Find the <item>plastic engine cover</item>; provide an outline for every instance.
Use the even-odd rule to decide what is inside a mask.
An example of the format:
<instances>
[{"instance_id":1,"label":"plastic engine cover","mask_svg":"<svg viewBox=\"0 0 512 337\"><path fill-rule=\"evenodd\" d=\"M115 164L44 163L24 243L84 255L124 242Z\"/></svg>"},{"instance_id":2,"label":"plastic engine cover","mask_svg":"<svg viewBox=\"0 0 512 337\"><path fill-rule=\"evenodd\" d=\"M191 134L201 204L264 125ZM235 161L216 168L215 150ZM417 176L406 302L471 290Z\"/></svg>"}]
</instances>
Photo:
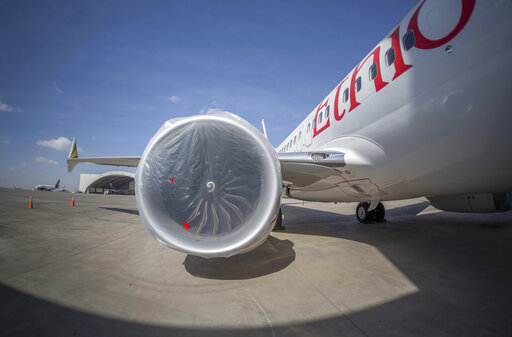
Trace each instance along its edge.
<instances>
[{"instance_id":1,"label":"plastic engine cover","mask_svg":"<svg viewBox=\"0 0 512 337\"><path fill-rule=\"evenodd\" d=\"M139 211L146 228L157 240L165 245L186 253L207 257L226 257L252 250L264 241L272 230L280 205L281 174L276 152L266 138L248 122L233 114L224 112L168 120L151 139L144 152L136 172L136 198Z\"/></svg>"}]
</instances>

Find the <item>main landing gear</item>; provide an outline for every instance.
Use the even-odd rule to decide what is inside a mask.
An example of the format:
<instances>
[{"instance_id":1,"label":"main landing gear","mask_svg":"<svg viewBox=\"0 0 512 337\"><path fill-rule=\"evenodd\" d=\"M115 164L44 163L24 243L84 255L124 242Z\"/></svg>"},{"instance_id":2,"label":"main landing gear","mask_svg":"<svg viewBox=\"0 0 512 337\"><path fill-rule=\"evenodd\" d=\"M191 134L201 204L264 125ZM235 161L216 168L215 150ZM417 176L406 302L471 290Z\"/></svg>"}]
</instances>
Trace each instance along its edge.
<instances>
[{"instance_id":1,"label":"main landing gear","mask_svg":"<svg viewBox=\"0 0 512 337\"><path fill-rule=\"evenodd\" d=\"M281 209L279 209L279 212L276 218L275 223L273 230L274 231L281 231L285 230L285 226L282 225L282 220L283 218Z\"/></svg>"},{"instance_id":2,"label":"main landing gear","mask_svg":"<svg viewBox=\"0 0 512 337\"><path fill-rule=\"evenodd\" d=\"M359 222L364 222L364 223L372 221L382 222L386 222L385 215L385 209L384 205L380 202L360 202L356 209L356 215Z\"/></svg>"}]
</instances>

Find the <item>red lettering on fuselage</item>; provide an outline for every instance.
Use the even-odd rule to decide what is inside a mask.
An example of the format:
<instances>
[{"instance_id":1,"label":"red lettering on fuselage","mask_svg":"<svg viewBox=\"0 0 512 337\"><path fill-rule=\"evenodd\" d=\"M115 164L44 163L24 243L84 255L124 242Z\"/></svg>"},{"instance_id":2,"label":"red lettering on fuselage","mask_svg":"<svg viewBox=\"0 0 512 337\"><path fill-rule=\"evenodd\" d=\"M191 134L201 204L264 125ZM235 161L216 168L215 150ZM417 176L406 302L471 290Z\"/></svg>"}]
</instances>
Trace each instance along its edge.
<instances>
[{"instance_id":1,"label":"red lettering on fuselage","mask_svg":"<svg viewBox=\"0 0 512 337\"><path fill-rule=\"evenodd\" d=\"M344 117L346 109L343 109L343 111L340 116L339 111L339 98L341 87L348 77L346 77L346 78L342 80L342 82L338 85L335 97L334 108L334 114L335 120L339 121L340 120Z\"/></svg>"},{"instance_id":2,"label":"red lettering on fuselage","mask_svg":"<svg viewBox=\"0 0 512 337\"><path fill-rule=\"evenodd\" d=\"M416 41L414 47L422 50L437 48L447 43L460 33L468 22L474 10L476 0L462 0L462 7L460 19L454 29L443 38L436 40L431 40L425 37L420 30L418 24L418 19L419 13L425 2L424 0L418 7L412 16L408 24L407 30L413 30ZM356 98L355 83L359 72L367 60L372 56L377 68L377 74L373 81L377 93L389 83L382 80L380 57L381 46L379 45L363 60L355 67L350 77L349 96L350 112L360 105ZM392 81L400 76L414 65L405 64L401 47L400 38L400 25L388 36L395 53L395 58L393 64L395 68L395 72ZM343 109L340 115L339 108L339 98L342 85L348 79L348 75L337 87L335 95L334 108L334 116L336 121L340 121L345 115L346 109ZM314 138L330 126L330 121L328 117L326 124L318 131L316 120L320 110L328 104L329 98L328 96L324 103L317 108L313 133Z\"/></svg>"},{"instance_id":3,"label":"red lettering on fuselage","mask_svg":"<svg viewBox=\"0 0 512 337\"><path fill-rule=\"evenodd\" d=\"M389 83L383 81L381 76L380 57L380 46L377 46L365 59L358 64L354 70L351 78L350 91L350 101L351 105L349 111L350 112L361 104L356 101L355 81L356 82L358 72L367 60L373 55L373 60L377 67L377 75L374 80L376 92L378 92Z\"/></svg>"},{"instance_id":4,"label":"red lettering on fuselage","mask_svg":"<svg viewBox=\"0 0 512 337\"><path fill-rule=\"evenodd\" d=\"M415 40L415 47L421 49L431 49L436 48L448 42L460 33L469 20L474 8L476 0L462 0L462 5L461 16L456 26L449 34L442 38L437 40L431 40L425 37L421 32L418 25L418 16L421 9L425 2L424 0L412 16L407 29L408 31L411 30L414 32Z\"/></svg>"},{"instance_id":5,"label":"red lettering on fuselage","mask_svg":"<svg viewBox=\"0 0 512 337\"><path fill-rule=\"evenodd\" d=\"M397 27L394 32L390 35L392 47L393 47L395 54L395 60L393 64L395 67L395 73L392 80L394 80L401 75L410 68L412 67L412 65L408 65L404 63L402 52L400 45L399 32L400 27Z\"/></svg>"}]
</instances>

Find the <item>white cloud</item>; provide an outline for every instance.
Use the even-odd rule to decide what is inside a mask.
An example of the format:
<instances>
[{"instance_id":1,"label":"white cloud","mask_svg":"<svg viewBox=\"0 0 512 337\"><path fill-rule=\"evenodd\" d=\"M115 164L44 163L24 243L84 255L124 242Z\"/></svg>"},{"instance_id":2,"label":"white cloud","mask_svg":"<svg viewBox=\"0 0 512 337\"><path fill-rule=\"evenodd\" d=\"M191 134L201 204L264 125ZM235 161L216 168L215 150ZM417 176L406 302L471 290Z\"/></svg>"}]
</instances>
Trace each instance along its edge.
<instances>
[{"instance_id":1,"label":"white cloud","mask_svg":"<svg viewBox=\"0 0 512 337\"><path fill-rule=\"evenodd\" d=\"M10 140L3 140L2 143L3 144L7 145L12 143L11 142Z\"/></svg>"},{"instance_id":2,"label":"white cloud","mask_svg":"<svg viewBox=\"0 0 512 337\"><path fill-rule=\"evenodd\" d=\"M14 109L13 107L8 105L5 103L1 101L0 102L0 111L8 112L12 112Z\"/></svg>"},{"instance_id":3,"label":"white cloud","mask_svg":"<svg viewBox=\"0 0 512 337\"><path fill-rule=\"evenodd\" d=\"M71 140L65 137L61 136L56 139L42 140L37 140L36 144L40 146L52 148L59 151L69 151L71 146ZM79 152L83 152L82 148L78 146L78 150Z\"/></svg>"},{"instance_id":4,"label":"white cloud","mask_svg":"<svg viewBox=\"0 0 512 337\"><path fill-rule=\"evenodd\" d=\"M11 171L15 171L17 168L15 166L11 166L10 169Z\"/></svg>"},{"instance_id":5,"label":"white cloud","mask_svg":"<svg viewBox=\"0 0 512 337\"><path fill-rule=\"evenodd\" d=\"M54 82L53 84L53 88L54 88L56 94L58 95L62 95L63 93L62 89Z\"/></svg>"},{"instance_id":6,"label":"white cloud","mask_svg":"<svg viewBox=\"0 0 512 337\"><path fill-rule=\"evenodd\" d=\"M44 163L53 165L57 165L59 163L55 161L44 157L37 157L36 156L35 161L39 163Z\"/></svg>"},{"instance_id":7,"label":"white cloud","mask_svg":"<svg viewBox=\"0 0 512 337\"><path fill-rule=\"evenodd\" d=\"M21 165L22 167L26 167L28 165L24 162L22 162Z\"/></svg>"},{"instance_id":8,"label":"white cloud","mask_svg":"<svg viewBox=\"0 0 512 337\"><path fill-rule=\"evenodd\" d=\"M180 97L176 96L173 96L169 97L169 100L174 103L178 103L180 101Z\"/></svg>"}]
</instances>

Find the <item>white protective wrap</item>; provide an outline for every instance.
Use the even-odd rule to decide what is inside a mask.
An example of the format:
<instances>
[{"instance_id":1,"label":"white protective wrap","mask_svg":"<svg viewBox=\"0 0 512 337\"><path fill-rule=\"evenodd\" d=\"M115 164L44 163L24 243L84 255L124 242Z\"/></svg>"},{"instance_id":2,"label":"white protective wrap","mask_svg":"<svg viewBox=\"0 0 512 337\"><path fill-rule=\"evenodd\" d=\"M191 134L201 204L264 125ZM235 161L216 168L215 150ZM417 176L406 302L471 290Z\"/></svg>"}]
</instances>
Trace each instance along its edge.
<instances>
[{"instance_id":1,"label":"white protective wrap","mask_svg":"<svg viewBox=\"0 0 512 337\"><path fill-rule=\"evenodd\" d=\"M157 240L165 245L189 254L207 257L227 257L254 249L266 239L271 231L280 206L281 180L280 166L275 150L264 136L246 121L236 115L225 112L172 119L166 122L151 139L144 152L136 174L136 197L139 211L146 228Z\"/></svg>"}]
</instances>

